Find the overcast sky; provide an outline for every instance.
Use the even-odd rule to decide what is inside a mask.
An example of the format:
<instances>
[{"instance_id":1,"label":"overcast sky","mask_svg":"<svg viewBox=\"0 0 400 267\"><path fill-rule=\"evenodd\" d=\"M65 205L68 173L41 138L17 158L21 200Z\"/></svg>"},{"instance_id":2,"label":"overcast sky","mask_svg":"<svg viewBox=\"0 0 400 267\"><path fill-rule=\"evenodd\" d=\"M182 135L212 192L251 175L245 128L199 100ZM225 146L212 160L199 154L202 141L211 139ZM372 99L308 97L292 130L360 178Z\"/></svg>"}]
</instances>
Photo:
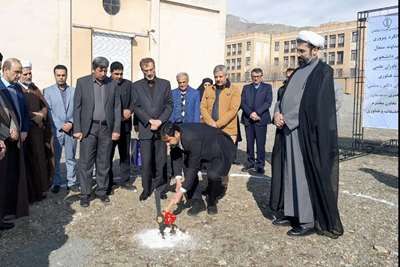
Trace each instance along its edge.
<instances>
[{"instance_id":1,"label":"overcast sky","mask_svg":"<svg viewBox=\"0 0 400 267\"><path fill-rule=\"evenodd\" d=\"M312 26L335 21L345 21L356 20L357 12L384 7L396 5L398 1L392 0L299 0L228 0L228 13L242 17L251 22L260 23L264 22L286 24L296 26Z\"/></svg>"}]
</instances>

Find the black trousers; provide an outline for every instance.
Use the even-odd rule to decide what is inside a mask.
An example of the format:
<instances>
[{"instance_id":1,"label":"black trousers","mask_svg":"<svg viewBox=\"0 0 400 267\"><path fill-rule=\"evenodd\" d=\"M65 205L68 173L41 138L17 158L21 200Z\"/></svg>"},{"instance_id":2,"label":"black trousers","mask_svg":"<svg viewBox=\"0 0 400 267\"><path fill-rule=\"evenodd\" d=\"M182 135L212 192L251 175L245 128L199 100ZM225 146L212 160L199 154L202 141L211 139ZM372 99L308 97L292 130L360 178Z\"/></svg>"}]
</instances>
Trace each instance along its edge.
<instances>
[{"instance_id":1,"label":"black trousers","mask_svg":"<svg viewBox=\"0 0 400 267\"><path fill-rule=\"evenodd\" d=\"M7 149L6 155L5 159L7 164L6 171L4 179L4 183L6 186L6 190L4 198L3 197L4 203L3 215L16 215L17 211L18 199L18 187L20 176L20 168L19 164L20 160L20 148L18 148L17 142L9 142L7 141L5 142Z\"/></svg>"},{"instance_id":2,"label":"black trousers","mask_svg":"<svg viewBox=\"0 0 400 267\"><path fill-rule=\"evenodd\" d=\"M247 144L247 158L249 166L253 166L259 168L264 168L265 164L265 149L267 130L267 126L258 126L254 124L251 124L245 127ZM255 154L254 147L256 141L257 149L257 159L255 159L254 154Z\"/></svg>"},{"instance_id":3,"label":"black trousers","mask_svg":"<svg viewBox=\"0 0 400 267\"><path fill-rule=\"evenodd\" d=\"M207 171L207 178L203 180L203 187L206 183L207 203L210 207L217 203L218 198L222 196L224 192L224 187L222 183L223 177L228 175L231 167L231 164L227 162L227 160L223 158L214 158L212 161L204 162L203 165ZM185 176L185 180L182 186L189 191L187 193L189 199L200 200L202 199L201 189L202 185L199 181L198 175L197 174L200 169L193 170Z\"/></svg>"},{"instance_id":4,"label":"black trousers","mask_svg":"<svg viewBox=\"0 0 400 267\"><path fill-rule=\"evenodd\" d=\"M112 131L105 125L93 123L90 134L81 141L80 146L80 157L78 163L78 170L77 174L80 181L82 197L87 197L91 194L92 180L92 170L95 163L96 163L96 180L97 186L95 194L100 197L106 195L109 181L110 157L112 146Z\"/></svg>"},{"instance_id":5,"label":"black trousers","mask_svg":"<svg viewBox=\"0 0 400 267\"><path fill-rule=\"evenodd\" d=\"M166 162L167 154L167 148L165 143L159 139L154 138L149 140L140 140L140 145L142 161L142 184L144 193L148 195L148 196L152 193L154 189L158 188L162 191L166 191L167 177L167 166Z\"/></svg>"},{"instance_id":6,"label":"black trousers","mask_svg":"<svg viewBox=\"0 0 400 267\"><path fill-rule=\"evenodd\" d=\"M112 144L112 148L110 158L109 184L109 186L112 186L113 182L114 175L113 170L113 160L116 148L117 146L118 148L120 158L119 163L120 174L123 181L128 181L130 177L130 149L131 133L129 132L122 131L120 137L121 138L117 141L113 141Z\"/></svg>"}]
</instances>

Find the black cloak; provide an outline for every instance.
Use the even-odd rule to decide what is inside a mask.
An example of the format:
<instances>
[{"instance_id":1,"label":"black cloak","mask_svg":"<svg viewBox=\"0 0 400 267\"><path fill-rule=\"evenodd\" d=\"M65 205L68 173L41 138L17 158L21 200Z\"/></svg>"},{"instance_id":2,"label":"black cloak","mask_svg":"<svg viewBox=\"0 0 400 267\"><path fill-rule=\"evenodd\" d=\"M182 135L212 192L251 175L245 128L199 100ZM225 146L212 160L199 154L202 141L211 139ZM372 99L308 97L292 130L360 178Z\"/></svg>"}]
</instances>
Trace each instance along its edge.
<instances>
[{"instance_id":1,"label":"black cloak","mask_svg":"<svg viewBox=\"0 0 400 267\"><path fill-rule=\"evenodd\" d=\"M315 220L315 226L319 234L335 238L343 234L343 228L338 209L339 152L338 147L338 136L333 71L331 67L324 62L320 61L310 75L307 80L300 106L299 115L299 141L303 158L306 176L309 188L310 194ZM283 207L283 202L278 201L283 199L283 168L284 138L278 138L278 143L274 145L274 149L281 153L273 154L273 168L279 166L272 173L279 176L272 179L281 182L280 194L276 193L279 197L272 197L274 201L270 204L278 208ZM284 88L282 96L286 92Z\"/></svg>"}]
</instances>

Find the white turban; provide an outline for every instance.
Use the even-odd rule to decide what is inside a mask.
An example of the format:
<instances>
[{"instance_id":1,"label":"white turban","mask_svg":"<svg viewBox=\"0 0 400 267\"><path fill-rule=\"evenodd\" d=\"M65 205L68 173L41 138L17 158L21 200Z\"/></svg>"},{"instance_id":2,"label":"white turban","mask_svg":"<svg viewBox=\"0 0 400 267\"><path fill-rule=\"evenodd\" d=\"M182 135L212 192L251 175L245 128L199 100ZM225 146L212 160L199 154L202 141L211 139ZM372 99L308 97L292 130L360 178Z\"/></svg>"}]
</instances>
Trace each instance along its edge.
<instances>
[{"instance_id":1,"label":"white turban","mask_svg":"<svg viewBox=\"0 0 400 267\"><path fill-rule=\"evenodd\" d=\"M309 43L316 47L323 49L325 44L325 38L320 35L314 32L310 31L300 31L297 37L298 40L301 40Z\"/></svg>"},{"instance_id":2,"label":"white turban","mask_svg":"<svg viewBox=\"0 0 400 267\"><path fill-rule=\"evenodd\" d=\"M21 62L22 68L32 68L32 63L31 62L26 60L22 60Z\"/></svg>"}]
</instances>

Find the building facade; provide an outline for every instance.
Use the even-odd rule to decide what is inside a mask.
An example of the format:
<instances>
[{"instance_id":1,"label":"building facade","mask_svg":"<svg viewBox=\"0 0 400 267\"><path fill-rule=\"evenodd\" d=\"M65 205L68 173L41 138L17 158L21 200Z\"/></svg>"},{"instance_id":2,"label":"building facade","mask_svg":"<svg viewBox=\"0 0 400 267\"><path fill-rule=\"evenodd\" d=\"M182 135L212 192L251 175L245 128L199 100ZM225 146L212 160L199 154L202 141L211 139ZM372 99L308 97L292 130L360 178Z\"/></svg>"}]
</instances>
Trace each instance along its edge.
<instances>
[{"instance_id":1,"label":"building facade","mask_svg":"<svg viewBox=\"0 0 400 267\"><path fill-rule=\"evenodd\" d=\"M118 60L125 65L124 76L129 79L136 80L142 78L139 66L140 59L147 56L155 58L157 66L157 75L169 79L175 87L175 74L184 71L188 72L193 85L200 83L202 78L211 75L213 67L224 62L224 53L226 10L226 0L69 0L43 0L39 1L23 0L9 1L1 0L0 16L4 22L2 29L2 39L0 50L6 58L13 57L32 61L34 70L34 81L42 88L54 82L52 70L56 64L65 64L70 71L69 82L73 85L78 77L90 73L92 59L97 56L104 56L111 61Z\"/></svg>"},{"instance_id":2,"label":"building facade","mask_svg":"<svg viewBox=\"0 0 400 267\"><path fill-rule=\"evenodd\" d=\"M266 69L267 65L267 61L271 48L271 35L260 33L242 33L226 39L225 58L226 65L229 73L229 77L232 82L250 81L250 70L256 66Z\"/></svg>"},{"instance_id":3,"label":"building facade","mask_svg":"<svg viewBox=\"0 0 400 267\"><path fill-rule=\"evenodd\" d=\"M296 39L298 31L276 34L240 34L226 38L225 56L227 65L232 64L233 54L232 56L233 47L243 47L248 43L263 43L264 47L269 48L267 52L263 54L250 53L245 61L251 63L245 68L241 67L240 72L240 76L235 73L239 72L236 65L234 70L230 69L230 73L233 77L232 81L237 82L250 82L249 70L255 67L260 67L264 70L266 80L273 81L282 80L284 71L289 67L297 67L297 62ZM320 58L328 63L335 71L335 77L338 83L344 90L348 92L352 90L354 85L354 79L356 72L355 65L357 52L356 48L357 40L357 25L356 21L347 22L323 24L317 27L313 27L308 29L325 37L325 47L321 52ZM256 36L261 36L261 38L256 38ZM241 62L244 61L242 56ZM262 46L262 44L257 45Z\"/></svg>"}]
</instances>

